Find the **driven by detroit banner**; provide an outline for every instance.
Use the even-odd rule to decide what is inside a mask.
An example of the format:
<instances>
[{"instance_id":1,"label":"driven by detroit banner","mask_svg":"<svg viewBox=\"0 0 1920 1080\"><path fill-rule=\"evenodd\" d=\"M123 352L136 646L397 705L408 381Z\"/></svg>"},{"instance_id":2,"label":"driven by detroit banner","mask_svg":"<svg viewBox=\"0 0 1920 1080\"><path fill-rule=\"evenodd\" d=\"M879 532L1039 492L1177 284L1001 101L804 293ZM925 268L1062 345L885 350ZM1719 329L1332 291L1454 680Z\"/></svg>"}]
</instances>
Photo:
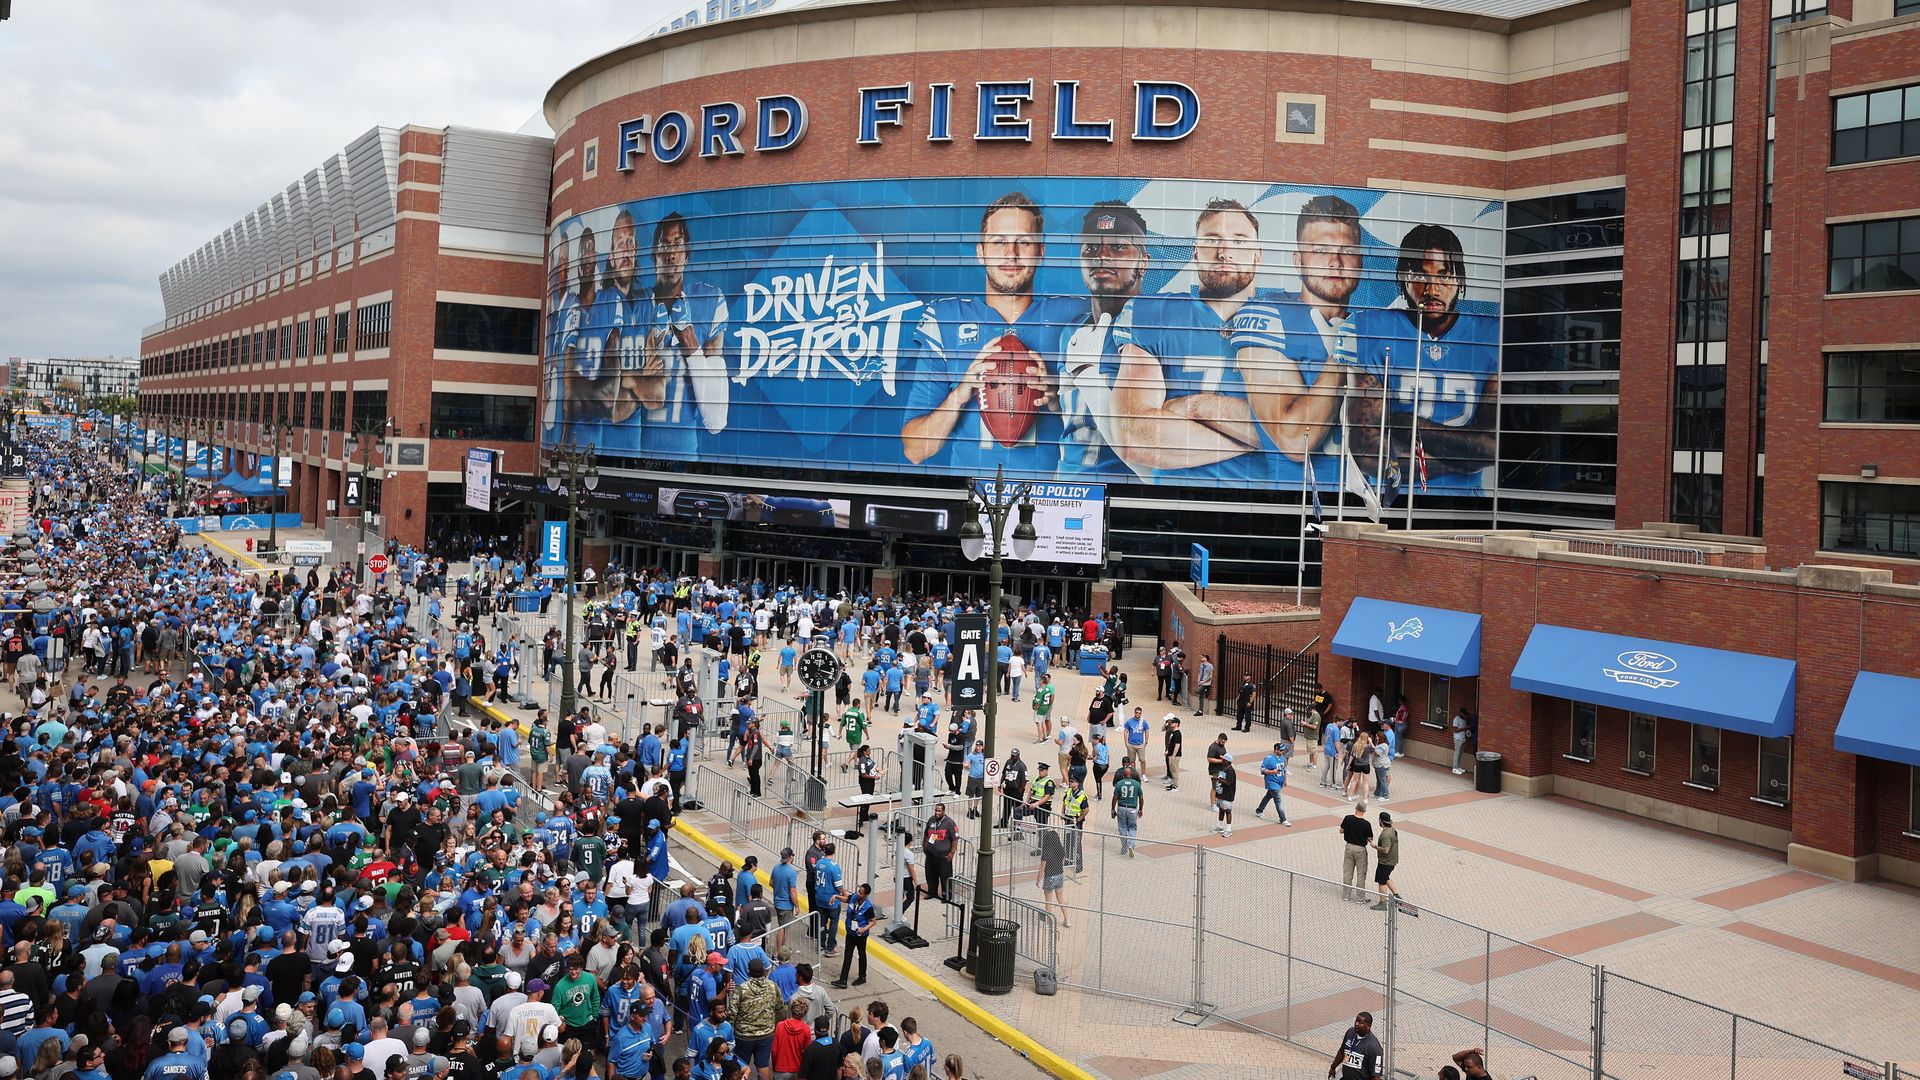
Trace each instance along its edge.
<instances>
[{"instance_id":1,"label":"driven by detroit banner","mask_svg":"<svg viewBox=\"0 0 1920 1080\"><path fill-rule=\"evenodd\" d=\"M1103 483L1298 489L1311 462L1316 485L1394 500L1411 492L1464 498L1489 494L1494 456L1502 205L1482 200L1386 191L1220 182L1061 178L940 178L803 184L709 191L603 207L563 221L551 235L541 435L550 444L568 434L612 454L658 459L956 475Z\"/></svg>"}]
</instances>

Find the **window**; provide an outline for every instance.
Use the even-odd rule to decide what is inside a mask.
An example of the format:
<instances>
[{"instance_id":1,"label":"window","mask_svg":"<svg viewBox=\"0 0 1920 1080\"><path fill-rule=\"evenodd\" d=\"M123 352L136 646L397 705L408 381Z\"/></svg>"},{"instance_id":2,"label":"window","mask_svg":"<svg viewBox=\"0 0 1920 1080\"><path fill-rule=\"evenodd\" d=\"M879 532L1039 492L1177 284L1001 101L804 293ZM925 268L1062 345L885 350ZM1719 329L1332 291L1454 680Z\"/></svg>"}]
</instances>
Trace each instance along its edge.
<instances>
[{"instance_id":1,"label":"window","mask_svg":"<svg viewBox=\"0 0 1920 1080\"><path fill-rule=\"evenodd\" d=\"M1722 365L1686 365L1676 368L1674 423L1675 449L1689 451L1715 451L1724 449L1725 433L1726 367Z\"/></svg>"},{"instance_id":2,"label":"window","mask_svg":"<svg viewBox=\"0 0 1920 1080\"><path fill-rule=\"evenodd\" d=\"M317 430L327 427L324 411L326 396L324 391L314 391L311 396L309 410L306 415L308 427Z\"/></svg>"},{"instance_id":3,"label":"window","mask_svg":"<svg viewBox=\"0 0 1920 1080\"><path fill-rule=\"evenodd\" d=\"M349 322L346 312L337 312L332 316L333 328L331 354L337 355L346 353Z\"/></svg>"},{"instance_id":4,"label":"window","mask_svg":"<svg viewBox=\"0 0 1920 1080\"><path fill-rule=\"evenodd\" d=\"M1732 119L1734 94L1735 32L1732 27L1690 36L1686 39L1684 61L1683 122L1687 128L1699 128L1728 122Z\"/></svg>"},{"instance_id":5,"label":"window","mask_svg":"<svg viewBox=\"0 0 1920 1080\"><path fill-rule=\"evenodd\" d=\"M305 359L309 354L309 322L303 318L295 324L295 357Z\"/></svg>"},{"instance_id":6,"label":"window","mask_svg":"<svg viewBox=\"0 0 1920 1080\"><path fill-rule=\"evenodd\" d=\"M284 361L292 359L294 331L293 326L283 326L280 333L280 344L278 352L278 359Z\"/></svg>"},{"instance_id":7,"label":"window","mask_svg":"<svg viewBox=\"0 0 1920 1080\"><path fill-rule=\"evenodd\" d=\"M439 302L436 307L435 347L440 349L532 355L537 353L539 312L534 309L475 304Z\"/></svg>"},{"instance_id":8,"label":"window","mask_svg":"<svg viewBox=\"0 0 1920 1080\"><path fill-rule=\"evenodd\" d=\"M388 419L387 390L353 390L353 403L351 425L356 427L369 422L382 423Z\"/></svg>"},{"instance_id":9,"label":"window","mask_svg":"<svg viewBox=\"0 0 1920 1080\"><path fill-rule=\"evenodd\" d=\"M1639 713L1628 713L1628 746L1627 771L1651 776L1655 768L1655 739L1657 731L1657 719L1651 715Z\"/></svg>"},{"instance_id":10,"label":"window","mask_svg":"<svg viewBox=\"0 0 1920 1080\"><path fill-rule=\"evenodd\" d=\"M357 323L355 349L359 351L388 348L390 340L391 301L386 301L361 307L357 311Z\"/></svg>"},{"instance_id":11,"label":"window","mask_svg":"<svg viewBox=\"0 0 1920 1080\"><path fill-rule=\"evenodd\" d=\"M1728 283L1728 258L1686 259L1678 265L1678 340L1684 342L1727 340Z\"/></svg>"},{"instance_id":12,"label":"window","mask_svg":"<svg viewBox=\"0 0 1920 1080\"><path fill-rule=\"evenodd\" d=\"M312 346L312 357L322 357L327 354L330 334L330 315L323 314L315 317L313 321Z\"/></svg>"},{"instance_id":13,"label":"window","mask_svg":"<svg viewBox=\"0 0 1920 1080\"><path fill-rule=\"evenodd\" d=\"M304 391L294 391L291 396L291 409L287 415L290 426L297 427L303 427L308 426L308 394Z\"/></svg>"},{"instance_id":14,"label":"window","mask_svg":"<svg viewBox=\"0 0 1920 1080\"><path fill-rule=\"evenodd\" d=\"M1776 738L1760 738L1759 743L1758 772L1755 798L1763 802L1785 805L1790 801L1792 741L1789 737Z\"/></svg>"},{"instance_id":15,"label":"window","mask_svg":"<svg viewBox=\"0 0 1920 1080\"><path fill-rule=\"evenodd\" d=\"M1717 474L1697 473L1681 473L1673 476L1671 521L1688 524L1702 531L1717 533L1721 530L1724 488L1723 476Z\"/></svg>"},{"instance_id":16,"label":"window","mask_svg":"<svg viewBox=\"0 0 1920 1080\"><path fill-rule=\"evenodd\" d=\"M1920 557L1920 486L1850 482L1823 482L1821 546L1825 550L1851 551L1890 556Z\"/></svg>"},{"instance_id":17,"label":"window","mask_svg":"<svg viewBox=\"0 0 1920 1080\"><path fill-rule=\"evenodd\" d=\"M432 397L431 437L477 441L531 441L533 436L534 397L435 392Z\"/></svg>"},{"instance_id":18,"label":"window","mask_svg":"<svg viewBox=\"0 0 1920 1080\"><path fill-rule=\"evenodd\" d=\"M1833 101L1832 164L1841 165L1920 155L1920 85L1847 95Z\"/></svg>"},{"instance_id":19,"label":"window","mask_svg":"<svg viewBox=\"0 0 1920 1080\"><path fill-rule=\"evenodd\" d=\"M1576 701L1571 703L1571 719L1569 743L1567 757L1591 764L1595 757L1597 726L1597 705Z\"/></svg>"},{"instance_id":20,"label":"window","mask_svg":"<svg viewBox=\"0 0 1920 1080\"><path fill-rule=\"evenodd\" d=\"M331 390L328 395L329 407L328 426L331 431L346 431L346 390Z\"/></svg>"},{"instance_id":21,"label":"window","mask_svg":"<svg viewBox=\"0 0 1920 1080\"><path fill-rule=\"evenodd\" d=\"M267 330L265 334L265 349L264 360L269 361L277 359L279 350L281 334L276 326Z\"/></svg>"},{"instance_id":22,"label":"window","mask_svg":"<svg viewBox=\"0 0 1920 1080\"><path fill-rule=\"evenodd\" d=\"M1829 422L1920 423L1920 352L1914 351L1830 353L1826 358L1826 394L1823 418Z\"/></svg>"},{"instance_id":23,"label":"window","mask_svg":"<svg viewBox=\"0 0 1920 1080\"><path fill-rule=\"evenodd\" d=\"M1833 225L1829 230L1829 291L1836 293L1920 289L1920 216Z\"/></svg>"},{"instance_id":24,"label":"window","mask_svg":"<svg viewBox=\"0 0 1920 1080\"><path fill-rule=\"evenodd\" d=\"M1715 791L1719 787L1720 767L1721 730L1703 725L1691 724L1689 786Z\"/></svg>"},{"instance_id":25,"label":"window","mask_svg":"<svg viewBox=\"0 0 1920 1080\"><path fill-rule=\"evenodd\" d=\"M1895 0L1893 15L1897 17L1910 14L1920 14L1920 0Z\"/></svg>"},{"instance_id":26,"label":"window","mask_svg":"<svg viewBox=\"0 0 1920 1080\"><path fill-rule=\"evenodd\" d=\"M1730 212L1732 181L1732 147L1723 146L1683 153L1681 163L1681 235L1689 236L1728 231L1731 223Z\"/></svg>"},{"instance_id":27,"label":"window","mask_svg":"<svg viewBox=\"0 0 1920 1080\"><path fill-rule=\"evenodd\" d=\"M1428 694L1426 712L1423 723L1427 727L1444 729L1448 726L1452 710L1450 702L1451 678L1442 674L1430 673L1428 680Z\"/></svg>"}]
</instances>

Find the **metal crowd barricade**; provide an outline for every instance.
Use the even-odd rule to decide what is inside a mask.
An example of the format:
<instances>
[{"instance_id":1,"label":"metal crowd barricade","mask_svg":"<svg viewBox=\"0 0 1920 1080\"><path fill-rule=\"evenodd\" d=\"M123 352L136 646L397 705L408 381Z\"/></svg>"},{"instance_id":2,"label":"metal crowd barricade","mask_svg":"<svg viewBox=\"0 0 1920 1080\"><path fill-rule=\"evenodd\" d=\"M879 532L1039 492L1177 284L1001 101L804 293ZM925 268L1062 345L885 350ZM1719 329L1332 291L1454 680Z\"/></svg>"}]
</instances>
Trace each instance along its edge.
<instances>
[{"instance_id":1,"label":"metal crowd barricade","mask_svg":"<svg viewBox=\"0 0 1920 1080\"><path fill-rule=\"evenodd\" d=\"M1016 897L997 887L993 894L994 917L1016 923L1015 955L1050 973L1059 971L1060 934L1056 918L1038 904ZM957 875L952 881L952 901L943 905L947 938L957 937L961 923L971 912L974 894L974 882L971 875Z\"/></svg>"}]
</instances>

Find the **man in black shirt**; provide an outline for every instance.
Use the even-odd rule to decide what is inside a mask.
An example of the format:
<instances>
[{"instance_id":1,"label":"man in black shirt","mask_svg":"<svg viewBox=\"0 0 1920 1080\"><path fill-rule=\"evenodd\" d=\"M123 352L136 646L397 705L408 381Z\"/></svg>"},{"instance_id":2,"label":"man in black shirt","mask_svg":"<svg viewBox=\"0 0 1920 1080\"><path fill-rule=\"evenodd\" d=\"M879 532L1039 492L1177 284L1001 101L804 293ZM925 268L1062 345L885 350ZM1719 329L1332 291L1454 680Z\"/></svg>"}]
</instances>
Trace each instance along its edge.
<instances>
[{"instance_id":1,"label":"man in black shirt","mask_svg":"<svg viewBox=\"0 0 1920 1080\"><path fill-rule=\"evenodd\" d=\"M1361 1012L1356 1016L1353 1026L1347 1031L1334 1055L1327 1074L1330 1079L1338 1076L1338 1080L1379 1080L1383 1075L1383 1050L1378 1038L1372 1034L1373 1016L1368 1012Z\"/></svg>"},{"instance_id":2,"label":"man in black shirt","mask_svg":"<svg viewBox=\"0 0 1920 1080\"><path fill-rule=\"evenodd\" d=\"M398 941L392 948L389 961L376 971L373 981L376 992L381 992L389 985L395 988L397 1000L403 1002L410 1000L414 997L420 974L419 966L412 961L408 943Z\"/></svg>"},{"instance_id":3,"label":"man in black shirt","mask_svg":"<svg viewBox=\"0 0 1920 1080\"><path fill-rule=\"evenodd\" d=\"M1366 803L1360 800L1340 822L1340 828L1345 844L1343 859L1343 881L1348 887L1344 894L1346 898L1364 903L1370 899L1367 878L1368 860L1368 847L1374 836L1373 826L1365 817Z\"/></svg>"},{"instance_id":4,"label":"man in black shirt","mask_svg":"<svg viewBox=\"0 0 1920 1080\"><path fill-rule=\"evenodd\" d=\"M298 932L288 929L280 937L281 953L266 964L265 972L275 1003L295 1003L300 993L306 989L306 981L312 970L312 961L305 952L298 947Z\"/></svg>"},{"instance_id":5,"label":"man in black shirt","mask_svg":"<svg viewBox=\"0 0 1920 1080\"><path fill-rule=\"evenodd\" d=\"M1177 790L1182 752L1183 736L1180 730L1179 719L1175 714L1169 713L1164 718L1164 749L1166 765L1166 790L1170 791Z\"/></svg>"},{"instance_id":6,"label":"man in black shirt","mask_svg":"<svg viewBox=\"0 0 1920 1080\"><path fill-rule=\"evenodd\" d=\"M401 790L394 795L395 804L386 816L386 834L381 845L392 852L397 846L407 844L422 820L419 810L412 805L411 791Z\"/></svg>"},{"instance_id":7,"label":"man in black shirt","mask_svg":"<svg viewBox=\"0 0 1920 1080\"><path fill-rule=\"evenodd\" d=\"M449 832L449 827L444 818L443 812L437 803L429 807L427 819L415 828L413 836L413 852L423 871L431 866Z\"/></svg>"},{"instance_id":8,"label":"man in black shirt","mask_svg":"<svg viewBox=\"0 0 1920 1080\"><path fill-rule=\"evenodd\" d=\"M1250 672L1246 673L1236 695L1236 731L1250 732L1252 727L1253 705L1257 692L1257 687Z\"/></svg>"}]
</instances>

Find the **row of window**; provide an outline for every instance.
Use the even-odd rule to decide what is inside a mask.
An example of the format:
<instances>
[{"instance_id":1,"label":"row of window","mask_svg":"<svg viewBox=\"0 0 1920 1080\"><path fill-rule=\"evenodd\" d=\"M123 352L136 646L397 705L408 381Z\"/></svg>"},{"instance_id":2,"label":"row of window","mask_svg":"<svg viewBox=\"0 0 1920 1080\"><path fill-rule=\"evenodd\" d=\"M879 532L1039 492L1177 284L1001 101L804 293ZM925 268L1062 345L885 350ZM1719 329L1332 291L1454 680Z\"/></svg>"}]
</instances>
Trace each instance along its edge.
<instances>
[{"instance_id":1,"label":"row of window","mask_svg":"<svg viewBox=\"0 0 1920 1080\"><path fill-rule=\"evenodd\" d=\"M1844 95L1833 100L1832 164L1840 165L1920 155L1920 85Z\"/></svg>"},{"instance_id":2,"label":"row of window","mask_svg":"<svg viewBox=\"0 0 1920 1080\"><path fill-rule=\"evenodd\" d=\"M354 328L356 351L391 347L391 301L356 308L351 320L345 312L336 319L330 313L299 320L287 328L275 327L144 357L141 363L142 376L171 375L288 359L326 358L347 353L349 329ZM479 304L439 302L436 306L435 347L439 349L519 355L537 354L539 313L536 309Z\"/></svg>"},{"instance_id":3,"label":"row of window","mask_svg":"<svg viewBox=\"0 0 1920 1080\"><path fill-rule=\"evenodd\" d=\"M1920 351L1869 351L1828 354L1825 359L1825 399L1823 419L1836 422L1920 423Z\"/></svg>"},{"instance_id":4,"label":"row of window","mask_svg":"<svg viewBox=\"0 0 1920 1080\"><path fill-rule=\"evenodd\" d=\"M1753 792L1755 800L1784 806L1790 801L1792 752L1791 738L1760 738ZM1722 729L1689 723L1689 750L1686 785L1715 792L1722 788ZM1659 762L1657 744L1659 718L1643 713L1628 713L1623 770L1643 776L1655 776ZM1572 701L1568 758L1592 764L1599 759L1598 707L1592 704Z\"/></svg>"},{"instance_id":5,"label":"row of window","mask_svg":"<svg viewBox=\"0 0 1920 1080\"><path fill-rule=\"evenodd\" d=\"M296 426L345 432L349 426L347 391L284 391L181 396L155 394L142 396L142 413L154 418L249 422L286 420ZM432 399L431 437L475 441L523 442L533 440L534 398L460 393L434 393ZM386 390L354 390L351 417L377 419L387 417L388 399Z\"/></svg>"},{"instance_id":6,"label":"row of window","mask_svg":"<svg viewBox=\"0 0 1920 1080\"><path fill-rule=\"evenodd\" d=\"M1821 483L1821 548L1887 556L1920 557L1920 486L1837 481Z\"/></svg>"}]
</instances>

